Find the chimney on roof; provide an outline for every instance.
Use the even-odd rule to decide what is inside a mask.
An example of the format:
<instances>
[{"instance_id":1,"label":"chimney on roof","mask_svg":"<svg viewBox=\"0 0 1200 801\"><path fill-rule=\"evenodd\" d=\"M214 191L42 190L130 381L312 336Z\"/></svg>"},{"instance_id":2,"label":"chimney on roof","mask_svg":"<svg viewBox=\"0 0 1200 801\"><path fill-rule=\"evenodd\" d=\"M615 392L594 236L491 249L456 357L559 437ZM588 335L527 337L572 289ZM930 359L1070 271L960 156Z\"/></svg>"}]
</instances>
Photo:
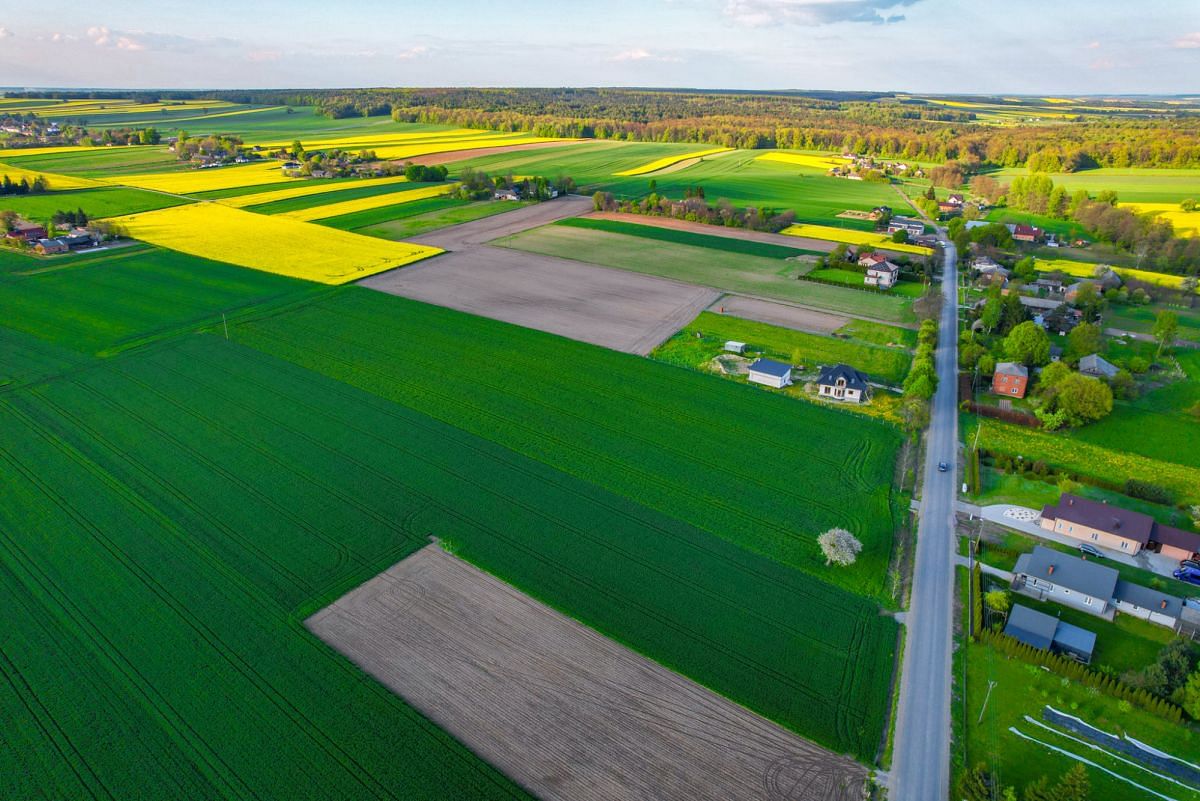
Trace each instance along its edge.
<instances>
[{"instance_id":1,"label":"chimney on roof","mask_svg":"<svg viewBox=\"0 0 1200 801\"><path fill-rule=\"evenodd\" d=\"M1074 501L1074 499L1073 497L1069 497L1068 500L1068 505L1073 505Z\"/></svg>"},{"instance_id":2,"label":"chimney on roof","mask_svg":"<svg viewBox=\"0 0 1200 801\"><path fill-rule=\"evenodd\" d=\"M1048 575L1053 575L1055 568L1053 564L1048 567Z\"/></svg>"},{"instance_id":3,"label":"chimney on roof","mask_svg":"<svg viewBox=\"0 0 1200 801\"><path fill-rule=\"evenodd\" d=\"M1121 519L1114 516L1113 521L1114 530L1120 529L1121 525Z\"/></svg>"},{"instance_id":4,"label":"chimney on roof","mask_svg":"<svg viewBox=\"0 0 1200 801\"><path fill-rule=\"evenodd\" d=\"M1165 599L1161 601L1160 608L1165 609L1167 608L1167 602Z\"/></svg>"}]
</instances>

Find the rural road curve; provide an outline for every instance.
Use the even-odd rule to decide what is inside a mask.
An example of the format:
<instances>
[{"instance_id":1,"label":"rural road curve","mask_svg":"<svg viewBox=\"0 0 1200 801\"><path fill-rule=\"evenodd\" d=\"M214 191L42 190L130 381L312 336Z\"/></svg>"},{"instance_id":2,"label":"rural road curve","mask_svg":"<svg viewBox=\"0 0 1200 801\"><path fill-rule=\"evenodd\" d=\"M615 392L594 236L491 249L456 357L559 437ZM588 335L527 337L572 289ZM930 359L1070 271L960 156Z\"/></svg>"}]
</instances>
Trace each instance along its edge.
<instances>
[{"instance_id":1,"label":"rural road curve","mask_svg":"<svg viewBox=\"0 0 1200 801\"><path fill-rule=\"evenodd\" d=\"M942 309L936 359L939 381L932 405L911 599L906 618L907 638L902 670L889 798L893 801L947 801L949 794L949 771L951 719L953 569L954 565L953 530L957 480L955 471L938 472L938 462L956 465L957 437L956 369L957 365L957 284L955 247L947 242L942 286L945 298Z\"/></svg>"}]
</instances>

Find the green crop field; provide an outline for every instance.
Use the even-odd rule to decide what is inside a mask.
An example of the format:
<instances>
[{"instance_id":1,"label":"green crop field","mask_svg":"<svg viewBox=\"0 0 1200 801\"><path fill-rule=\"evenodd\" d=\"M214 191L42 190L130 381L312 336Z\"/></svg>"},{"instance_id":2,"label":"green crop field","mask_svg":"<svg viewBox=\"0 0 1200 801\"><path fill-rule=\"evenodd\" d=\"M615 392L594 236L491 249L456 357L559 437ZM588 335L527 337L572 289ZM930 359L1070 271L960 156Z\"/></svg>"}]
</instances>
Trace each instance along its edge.
<instances>
[{"instance_id":1,"label":"green crop field","mask_svg":"<svg viewBox=\"0 0 1200 801\"><path fill-rule=\"evenodd\" d=\"M704 159L695 165L672 172L621 177L614 174L630 166L629 162L644 163L672 153L687 152L688 145L590 143L540 151L513 152L467 159L452 166L453 172L466 165L495 174L510 172L522 174L568 175L589 191L598 189L612 192L619 197L640 197L647 194L652 179L658 192L677 200L689 188L700 186L711 203L723 197L738 206L795 210L798 221L831 224L862 230L873 230L873 224L867 221L834 218L845 210L867 211L878 205L896 206L901 199L888 184L831 178L821 170L756 159L763 151L738 151ZM624 158L625 149L638 154L634 159Z\"/></svg>"},{"instance_id":2,"label":"green crop field","mask_svg":"<svg viewBox=\"0 0 1200 801\"><path fill-rule=\"evenodd\" d=\"M1056 173L1049 176L1055 184L1063 186L1070 192L1082 188L1095 195L1104 190L1115 190L1121 202L1160 202L1177 203L1188 198L1196 198L1198 184L1196 171L1188 169L1150 168L1100 168L1068 173ZM1029 175L1028 171L1023 168L1010 168L993 173L993 177L1006 183L1019 175Z\"/></svg>"},{"instance_id":3,"label":"green crop field","mask_svg":"<svg viewBox=\"0 0 1200 801\"><path fill-rule=\"evenodd\" d=\"M705 234L690 231L617 220L576 217L558 221L558 225L596 230L694 246L740 254L773 258L786 258L804 255L820 255L819 252L745 239Z\"/></svg>"},{"instance_id":4,"label":"green crop field","mask_svg":"<svg viewBox=\"0 0 1200 801\"><path fill-rule=\"evenodd\" d=\"M905 349L883 347L859 341L803 332L721 314L703 312L694 321L656 349L652 356L668 363L700 369L722 351L724 342L732 340L746 343L753 350L763 352L769 357L793 364L804 364L810 371L817 366L844 363L868 373L872 380L899 385L911 366L911 355Z\"/></svg>"},{"instance_id":5,"label":"green crop field","mask_svg":"<svg viewBox=\"0 0 1200 801\"><path fill-rule=\"evenodd\" d=\"M81 209L92 218L99 218L144 212L178 205L188 202L181 198L166 194L131 188L99 188L57 191L34 195L0 197L0 210L12 210L29 219L48 220L57 210L72 211Z\"/></svg>"},{"instance_id":6,"label":"green crop field","mask_svg":"<svg viewBox=\"0 0 1200 801\"><path fill-rule=\"evenodd\" d=\"M158 248L118 248L99 256L59 258L47 261L25 258L29 271L0 273L0 305L5 311L3 325L63 346L89 353L119 350L178 331L195 330L220 321L222 312L231 317L240 312L295 299L319 291L313 284L261 271L254 271Z\"/></svg>"},{"instance_id":7,"label":"green crop field","mask_svg":"<svg viewBox=\"0 0 1200 801\"><path fill-rule=\"evenodd\" d=\"M168 171L174 169L185 169L188 165L179 161L178 157L164 146L147 146L97 149L25 156L17 155L3 157L5 163L29 169L92 178L102 178L139 173Z\"/></svg>"},{"instance_id":8,"label":"green crop field","mask_svg":"<svg viewBox=\"0 0 1200 801\"><path fill-rule=\"evenodd\" d=\"M915 319L909 299L796 280L799 267L795 262L712 250L704 247L651 240L642 237L560 225L549 225L498 240L494 244L705 285L724 290L792 301L837 312L862 315L892 322L908 322Z\"/></svg>"},{"instance_id":9,"label":"green crop field","mask_svg":"<svg viewBox=\"0 0 1200 801\"><path fill-rule=\"evenodd\" d=\"M238 270L144 249L128 256L8 280L30 289L19 320L45 337L36 319L59 308L69 326L55 343L0 326L6 358L0 393L0 456L7 478L0 487L0 562L7 613L0 622L5 677L6 738L17 749L0 751L0 795L78 797L99 782L114 797L336 797L352 788L356 797L523 797L520 791L301 628L304 617L438 535L464 557L603 632L821 743L869 761L881 740L897 627L879 612L896 508L889 487L898 435L886 427L818 407L798 411L793 402L635 357L358 288L326 289L264 315L245 313L203 335L186 335L210 310L302 283ZM857 531L867 546L858 565L838 572L826 568L812 538L834 523ZM64 347L87 351L134 334L144 346L92 361ZM544 369L554 360L587 366L574 381ZM779 452L780 435L805 447Z\"/></svg>"},{"instance_id":10,"label":"green crop field","mask_svg":"<svg viewBox=\"0 0 1200 801\"><path fill-rule=\"evenodd\" d=\"M427 225L430 219L456 213L468 219L481 217L507 210L503 208L496 208L498 202L484 201L474 204L467 201L447 196L438 196L321 219L318 224L364 234L399 239L414 235L423 223ZM382 232L388 231L391 223L397 228L402 228L405 232L394 236L388 236ZM412 219L411 233L401 225L411 218L421 218L420 221Z\"/></svg>"},{"instance_id":11,"label":"green crop field","mask_svg":"<svg viewBox=\"0 0 1200 801\"><path fill-rule=\"evenodd\" d=\"M250 211L272 215L318 207L345 201L382 195L396 195L397 204L403 204L405 192L425 189L436 184L400 182L394 184L359 186L350 183L343 189L275 201L246 207Z\"/></svg>"}]
</instances>

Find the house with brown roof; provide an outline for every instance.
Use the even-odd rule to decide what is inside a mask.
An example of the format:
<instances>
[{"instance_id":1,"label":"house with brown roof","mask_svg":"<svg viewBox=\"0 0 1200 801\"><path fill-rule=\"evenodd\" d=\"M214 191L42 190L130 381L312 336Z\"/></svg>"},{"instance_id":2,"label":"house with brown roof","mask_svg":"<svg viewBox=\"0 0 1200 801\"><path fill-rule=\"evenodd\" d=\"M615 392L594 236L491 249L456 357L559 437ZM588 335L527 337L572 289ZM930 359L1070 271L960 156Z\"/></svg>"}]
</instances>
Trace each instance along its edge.
<instances>
[{"instance_id":1,"label":"house with brown roof","mask_svg":"<svg viewBox=\"0 0 1200 801\"><path fill-rule=\"evenodd\" d=\"M1200 552L1200 534L1189 532L1159 523L1150 516L1104 503L1065 493L1057 505L1043 507L1040 523L1041 528L1084 542L1135 555L1144 549L1182 560L1192 558Z\"/></svg>"},{"instance_id":2,"label":"house with brown roof","mask_svg":"<svg viewBox=\"0 0 1200 801\"><path fill-rule=\"evenodd\" d=\"M1013 362L1001 362L996 365L993 377L992 388L993 393L1009 397L1024 398L1027 389L1028 379L1028 370L1024 365Z\"/></svg>"},{"instance_id":3,"label":"house with brown roof","mask_svg":"<svg viewBox=\"0 0 1200 801\"><path fill-rule=\"evenodd\" d=\"M1043 234L1042 230L1036 227L1023 224L1016 224L1012 230L1012 236L1015 241L1030 243L1036 242L1040 240Z\"/></svg>"}]
</instances>

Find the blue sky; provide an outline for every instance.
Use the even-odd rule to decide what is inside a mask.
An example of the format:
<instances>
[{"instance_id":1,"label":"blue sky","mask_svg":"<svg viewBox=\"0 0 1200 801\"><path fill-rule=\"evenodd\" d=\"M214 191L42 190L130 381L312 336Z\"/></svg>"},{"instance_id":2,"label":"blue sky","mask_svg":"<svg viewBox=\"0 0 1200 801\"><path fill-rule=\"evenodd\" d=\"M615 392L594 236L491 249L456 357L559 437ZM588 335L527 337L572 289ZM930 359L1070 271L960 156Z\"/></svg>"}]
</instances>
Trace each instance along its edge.
<instances>
[{"instance_id":1,"label":"blue sky","mask_svg":"<svg viewBox=\"0 0 1200 801\"><path fill-rule=\"evenodd\" d=\"M1006 3L977 0L607 0L603 2L522 0L359 1L123 0L101 4L9 3L0 12L0 86L203 88L474 85L479 86L673 86L750 89L896 89L922 92L1057 93L1200 93L1200 3L1195 0L1010 0Z\"/></svg>"}]
</instances>

